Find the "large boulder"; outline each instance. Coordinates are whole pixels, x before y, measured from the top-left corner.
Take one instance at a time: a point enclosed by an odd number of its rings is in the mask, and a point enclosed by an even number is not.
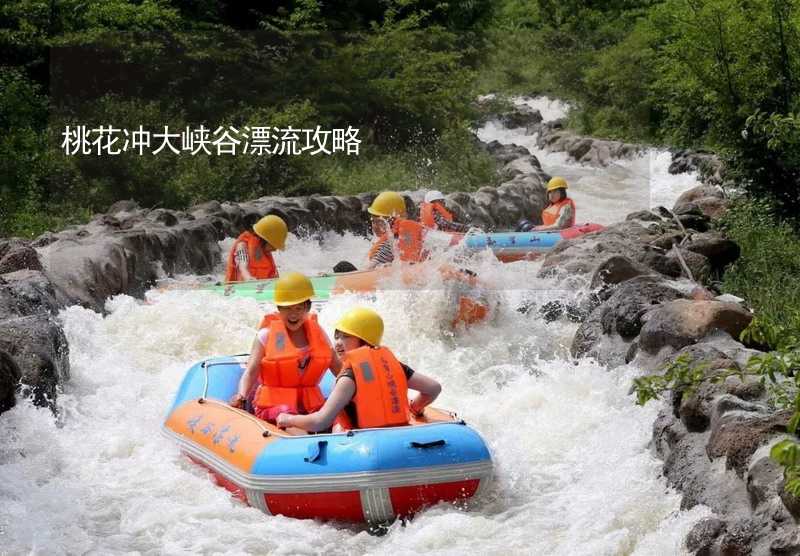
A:
[[[624,282],[616,288],[609,298],[592,311],[576,332],[571,347],[571,352],[574,357],[593,356],[605,364],[624,363],[630,344],[636,337],[642,328],[644,315],[655,306],[663,302],[683,298],[683,293],[663,283],[660,279],[650,276],[639,276]]]
[[[738,304],[718,301],[698,301],[679,299],[662,304],[645,315],[639,338],[639,349],[648,354],[656,355],[666,348],[674,351],[695,343],[716,330],[722,330],[737,338],[743,329],[747,327],[752,319],[752,314]]]
[[[697,210],[704,215],[710,218],[719,218],[727,209],[729,203],[721,189],[717,187],[708,185],[703,185],[691,189],[685,192],[677,199],[673,209],[676,214],[685,213],[690,210]]]

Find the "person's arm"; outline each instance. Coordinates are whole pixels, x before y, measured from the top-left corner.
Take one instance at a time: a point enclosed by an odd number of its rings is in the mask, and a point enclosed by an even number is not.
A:
[[[445,218],[438,211],[434,211],[433,216],[438,229],[442,231],[465,233],[471,228],[468,225],[459,223],[454,221],[450,221]]]
[[[282,428],[295,427],[311,432],[318,432],[330,428],[337,416],[347,405],[355,394],[356,388],[355,381],[349,377],[345,376],[338,379],[333,390],[323,406],[316,412],[306,415],[296,415],[284,413],[279,414],[276,420],[276,425]]]
[[[368,268],[372,269],[381,264],[391,263],[394,259],[394,253],[392,247],[392,240],[387,238],[380,246],[373,256],[369,260]]]
[[[251,349],[251,353],[245,370],[240,380],[237,392],[230,400],[230,405],[237,407],[242,407],[256,380],[264,353],[264,348],[257,334],[253,342]]]
[[[437,398],[441,391],[441,386],[439,382],[432,378],[415,371],[408,379],[408,387],[419,392],[419,393],[410,404],[409,408],[413,414],[420,415],[424,409],[429,405]]]
[[[236,247],[235,256],[236,264],[241,277],[245,281],[254,280],[253,276],[250,274],[248,266],[249,264],[249,256],[247,252],[247,247],[244,242],[240,242]]]

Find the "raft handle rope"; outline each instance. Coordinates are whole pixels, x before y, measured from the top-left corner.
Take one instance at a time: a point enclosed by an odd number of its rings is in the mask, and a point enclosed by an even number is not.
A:
[[[203,361],[201,365],[204,371],[204,383],[203,394],[198,400],[198,404],[211,403],[225,408],[229,410],[236,411],[240,414],[245,416],[259,426],[262,432],[262,437],[266,438],[272,436],[272,432],[265,426],[261,420],[253,416],[248,413],[232,407],[228,404],[223,403],[207,398],[209,382],[209,369],[214,366],[230,365],[231,361],[208,363],[208,361]],[[240,357],[247,356],[250,354],[237,354],[232,357]]]
[[[204,384],[203,391],[202,395],[200,399],[201,404],[207,398],[209,382],[209,369],[214,366],[230,365],[231,361],[218,362],[210,363],[208,361],[204,361],[200,364],[204,371]],[[240,357],[249,356],[249,354],[238,354],[231,357]]]

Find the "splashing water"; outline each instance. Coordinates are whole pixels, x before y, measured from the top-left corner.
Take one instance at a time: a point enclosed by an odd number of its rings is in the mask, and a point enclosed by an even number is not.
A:
[[[637,370],[626,366],[609,372],[590,360],[571,361],[567,350],[577,325],[561,319],[547,324],[536,311],[517,312],[517,305],[533,298],[537,304],[580,294],[560,282],[535,277],[541,263],[523,261],[502,266],[483,253],[470,262],[501,302],[493,321],[453,333],[443,325],[451,309],[446,293],[433,278],[423,291],[398,287],[369,296],[338,296],[321,308],[320,323],[330,333],[337,316],[356,303],[375,307],[388,323],[384,341],[405,363],[440,380],[445,389],[435,405],[459,412],[487,440],[495,462],[495,481],[465,510],[442,504],[423,512],[406,525],[395,523],[384,537],[370,536],[363,528],[267,516],[236,501],[209,480],[204,470],[188,462],[160,432],[163,417],[188,366],[209,355],[248,352],[254,326],[265,310],[252,300],[226,298],[201,291],[153,291],[148,304],[123,295],[107,301],[106,316],[75,306],[60,313],[71,349],[72,378],[59,398],[60,418],[23,400],[0,419],[0,554],[166,553],[285,554],[587,554],[678,554],[688,529],[709,510],[680,511],[679,495],[667,487],[648,445],[657,407],[638,408],[627,391]],[[276,256],[279,267],[313,273],[330,270],[335,262],[367,252],[368,240],[350,235],[325,234],[321,240],[290,237],[288,249]],[[567,164],[547,166],[557,154],[542,157],[545,170],[576,180],[575,193],[587,184],[578,203],[586,212],[617,203],[612,191],[624,169],[630,183],[619,187],[634,188],[634,173],[627,166],[593,169]],[[683,187],[675,179],[649,173],[660,197],[668,199]],[[616,212],[600,221],[619,220]]]

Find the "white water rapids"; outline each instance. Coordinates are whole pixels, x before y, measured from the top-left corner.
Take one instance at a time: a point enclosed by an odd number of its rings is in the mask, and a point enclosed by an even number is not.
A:
[[[341,312],[356,302],[373,306],[383,315],[387,328],[384,342],[412,367],[439,379],[445,389],[435,405],[457,411],[488,442],[495,464],[494,484],[466,509],[442,505],[424,511],[405,526],[396,522],[384,537],[372,536],[362,528],[267,516],[234,500],[160,434],[161,423],[187,367],[204,356],[247,352],[262,308],[250,300],[230,299],[195,291],[154,292],[148,304],[123,295],[108,301],[106,317],[75,306],[61,313],[70,348],[72,376],[59,399],[60,418],[23,400],[0,419],[0,554],[465,554],[661,555],[682,553],[685,534],[708,510],[680,511],[678,494],[668,488],[648,444],[657,407],[638,408],[628,393],[636,369],[624,367],[608,372],[592,361],[570,361],[567,349],[577,325],[561,319],[547,325],[535,310],[525,314],[515,311],[520,299],[553,299],[569,294],[561,285],[535,278],[540,262],[497,263],[484,256],[477,263],[482,277],[493,282],[503,303],[494,321],[454,335],[440,330],[448,307],[441,291],[383,291],[374,298],[337,297],[321,310],[320,320],[328,332]],[[619,161],[609,168],[583,167],[567,162],[565,156],[538,151],[532,138],[490,123],[479,131],[480,138],[528,146],[549,173],[565,175],[578,206],[579,220],[611,223],[636,210],[660,203],[670,207],[678,193],[695,184],[695,176],[668,176],[669,154],[655,151],[633,161]],[[277,256],[279,268],[314,273],[330,269],[335,262],[368,251],[367,239],[327,234],[321,242],[291,238],[288,249]],[[559,106],[542,99],[530,102],[548,117],[558,116]]]

